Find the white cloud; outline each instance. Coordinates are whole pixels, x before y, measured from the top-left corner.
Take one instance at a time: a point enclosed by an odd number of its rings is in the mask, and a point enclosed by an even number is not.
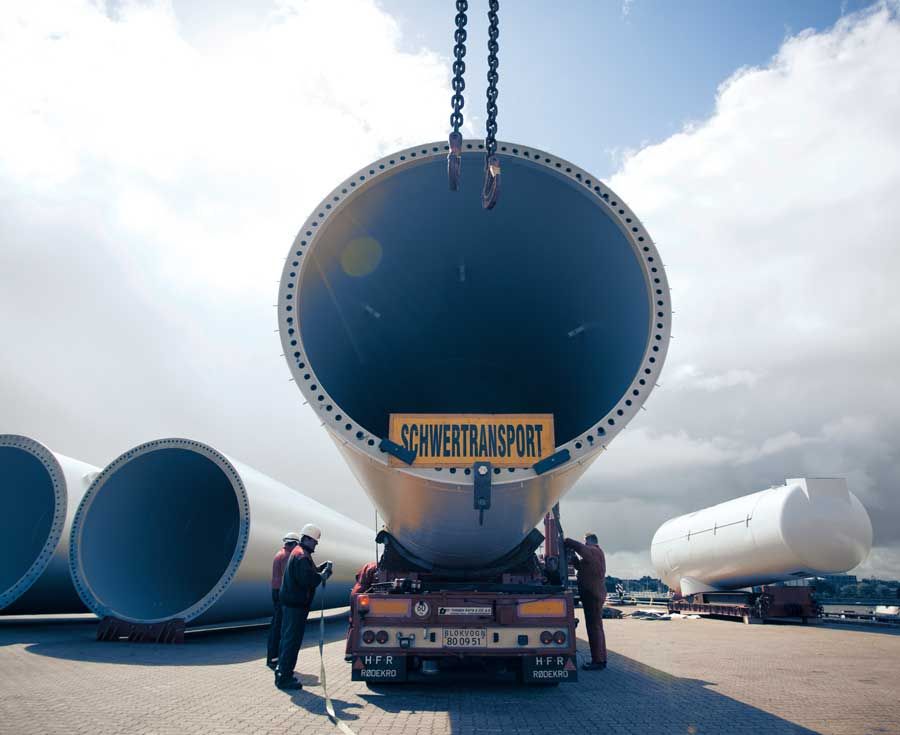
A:
[[[624,579],[637,579],[648,574],[653,575],[649,551],[631,552],[625,551],[606,552],[607,575]]]
[[[193,435],[366,520],[371,508],[288,377],[274,332],[273,299],[282,259],[298,226],[322,195],[347,174],[390,149],[442,136],[448,116],[449,62],[428,52],[402,52],[397,24],[370,0],[290,2],[253,27],[224,27],[197,45],[187,41],[169,4],[124,4],[113,16],[95,3],[0,3],[0,304],[0,422],[3,430],[31,433],[60,450],[100,464],[134,443],[166,434]],[[900,28],[893,3],[844,18],[833,30],[790,37],[768,66],[741,70],[721,85],[714,114],[662,142],[628,153],[611,184],[643,218],[668,263],[676,314],[669,362],[645,412],[612,444],[569,498],[579,523],[605,535],[610,558],[637,565],[657,525],[668,517],[803,474],[845,474],[872,514],[880,550],[900,545],[900,452],[894,439],[900,429],[900,300],[896,298],[900,258],[900,125]]]
[[[312,207],[341,179],[389,150],[442,136],[449,116],[449,62],[427,51],[403,52],[398,25],[371,0],[287,2],[250,25],[223,25],[196,45],[188,40],[171,5],[164,1],[115,3],[25,0],[0,4],[0,327],[5,340],[0,362],[0,431],[29,432],[57,449],[102,465],[135,443],[165,435],[188,435],[204,440],[315,496],[341,499],[342,509],[369,523],[371,508],[292,383],[275,333],[274,297],[284,255]]]
[[[629,154],[610,184],[641,217],[659,244],[671,282],[676,313],[668,362],[648,406],[591,469],[572,497],[599,500],[595,510],[582,506],[585,523],[602,523],[610,500],[640,497],[645,503],[669,503],[686,512],[805,474],[845,475],[870,511],[880,549],[900,546],[900,456],[894,438],[900,430],[900,306],[897,279],[900,274],[900,209],[895,205],[900,182],[900,87],[895,81],[900,62],[900,26],[895,2],[843,18],[835,27],[822,33],[805,32],[788,39],[765,67],[741,69],[720,86],[714,113],[666,140]],[[636,553],[650,541],[656,519],[638,523],[637,538],[619,542]]]
[[[773,436],[754,437],[759,443],[738,439],[731,435],[711,435],[707,437],[693,437],[683,430],[672,433],[655,434],[649,427],[639,427],[622,435],[608,452],[588,470],[588,477],[595,476],[608,480],[612,478],[647,478],[686,469],[697,469],[705,467],[731,468],[752,463],[780,453],[812,445],[826,445],[833,435],[835,424],[828,424],[818,435],[806,436],[790,431]],[[856,423],[857,417],[848,417],[836,423],[843,425]]]
[[[760,374],[752,370],[734,368],[720,374],[705,374],[694,366],[686,363],[682,363],[667,373],[667,386],[671,389],[698,389],[710,392],[741,386],[754,387],[761,378]]]
[[[649,540],[645,540],[645,534],[651,533],[667,519],[678,514],[677,505],[669,500],[654,497],[646,498],[636,494],[625,497],[607,496],[604,490],[613,488],[601,488],[587,497],[576,494],[565,498],[561,504],[561,519],[566,536],[580,540],[587,532],[596,534],[607,555],[608,573],[614,576],[627,577],[632,575],[613,570],[611,560],[614,554],[624,554],[617,559],[631,561],[649,559]],[[650,571],[648,560],[637,575],[642,576]]]
[[[873,577],[881,579],[894,580],[900,578],[900,548],[874,547],[866,561],[850,572],[857,575],[860,579]]]
[[[258,292],[271,282],[272,264],[285,255],[291,231],[327,190],[349,172],[389,149],[433,138],[445,129],[449,95],[445,61],[428,52],[401,53],[398,26],[371,1],[355,0],[346,3],[304,2],[285,4],[262,25],[199,51],[185,40],[167,3],[124,4],[113,17],[93,3],[36,2],[5,4],[0,12],[0,96],[6,101],[0,125],[0,173],[17,194],[54,198],[85,187],[103,199],[102,206],[128,241],[120,250],[136,251],[136,241],[153,248],[151,264],[165,264],[160,275],[167,280]]]

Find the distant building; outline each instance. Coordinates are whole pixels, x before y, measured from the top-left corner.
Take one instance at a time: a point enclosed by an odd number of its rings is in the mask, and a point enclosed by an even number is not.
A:
[[[854,585],[858,583],[857,575],[843,574],[834,574],[832,575],[824,575],[821,579],[830,584],[837,590],[846,585]]]
[[[658,593],[662,594],[668,592],[669,588],[659,579],[645,575],[639,579],[620,579],[611,577],[607,577],[607,591],[613,591],[616,584],[620,584],[626,592],[641,593]]]

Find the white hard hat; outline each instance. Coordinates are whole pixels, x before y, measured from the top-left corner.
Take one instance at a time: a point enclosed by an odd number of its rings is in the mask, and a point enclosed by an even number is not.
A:
[[[283,538],[283,542],[287,543],[288,542],[292,542],[299,543],[300,539],[300,535],[295,531],[287,532]]]
[[[307,536],[316,540],[319,541],[321,537],[321,529],[317,526],[313,524],[306,524],[301,530],[300,534],[303,536]]]

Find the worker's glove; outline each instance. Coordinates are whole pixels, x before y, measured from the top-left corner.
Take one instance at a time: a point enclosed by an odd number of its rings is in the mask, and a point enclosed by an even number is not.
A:
[[[320,576],[323,582],[328,580],[332,576],[333,570],[333,561],[325,561],[324,567],[320,573]]]

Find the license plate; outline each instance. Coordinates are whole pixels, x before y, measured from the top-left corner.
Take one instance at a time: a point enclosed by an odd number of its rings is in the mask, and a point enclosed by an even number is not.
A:
[[[487,643],[486,629],[482,628],[445,628],[443,630],[443,646],[455,648],[469,648],[486,647]]]
[[[356,656],[353,663],[351,679],[355,681],[406,681],[406,656],[394,654],[372,654]]]
[[[523,657],[522,664],[524,682],[535,683],[541,682],[545,683],[558,682],[574,682],[578,680],[577,660],[574,656],[564,654],[560,655],[529,656]]]

